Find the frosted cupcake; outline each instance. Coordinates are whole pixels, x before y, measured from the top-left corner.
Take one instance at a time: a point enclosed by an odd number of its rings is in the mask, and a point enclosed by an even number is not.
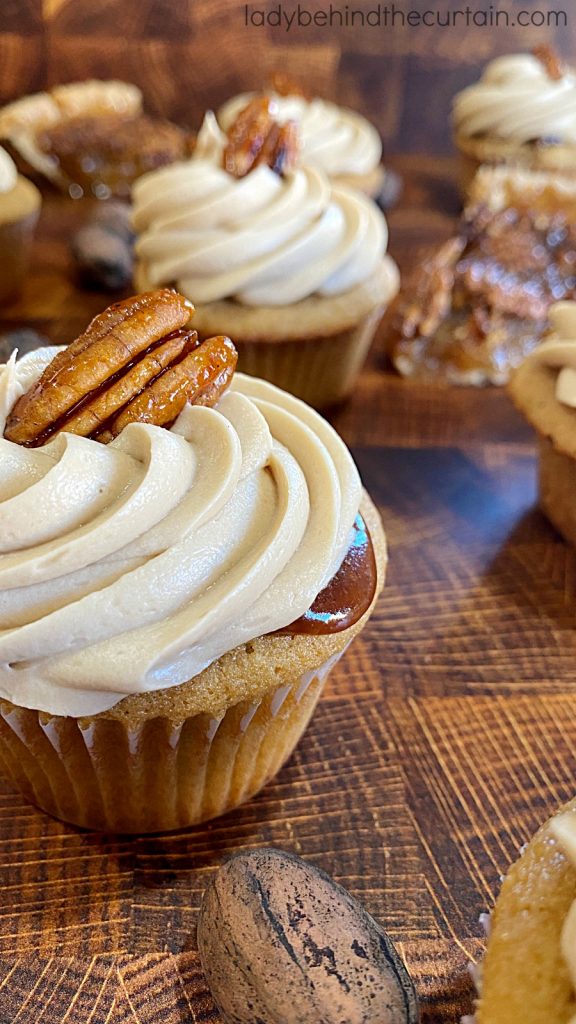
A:
[[[28,267],[31,245],[41,206],[40,194],[33,184],[18,174],[15,164],[4,150],[0,148],[0,303],[8,301],[17,295],[24,281]]]
[[[230,340],[217,336],[200,344],[189,324],[191,305],[175,293],[164,289],[110,307],[67,349],[43,349],[7,364],[0,375],[0,411],[4,436],[0,441],[0,758],[12,780],[31,801],[57,817],[89,828],[148,832],[181,827],[219,815],[250,797],[281,767],[305,729],[329,671],[366,622],[384,580],[385,544],[379,517],[362,487],[351,455],[331,427],[307,406],[266,382],[234,374],[235,352]]]
[[[319,168],[279,165],[265,144],[256,157],[244,134],[240,153],[209,118],[199,140],[205,155],[140,179],[133,192],[138,288],[171,284],[196,302],[196,324],[201,335],[224,333],[233,336],[239,349],[241,370],[267,379],[320,408],[338,400],[350,393],[385,308],[398,289],[399,277],[396,265],[386,252],[388,237],[386,220],[374,203],[358,191],[332,185]],[[293,147],[292,125],[284,124],[278,153]],[[261,124],[253,137],[263,139]]]
[[[475,1018],[476,1024],[516,1024],[520,1021],[530,1024],[572,1024],[576,1018],[576,799],[543,826],[508,873],[491,919],[487,953],[481,969],[480,997]]]
[[[510,393],[516,405],[537,431],[539,439],[539,479],[540,503],[547,516],[570,543],[576,544],[576,302],[560,302],[550,309],[551,332],[546,339],[518,369],[509,386]]]
[[[383,188],[385,173],[382,163],[382,143],[376,128],[365,118],[356,112],[319,98],[309,98],[291,82],[281,83],[276,75],[276,87],[264,93],[273,101],[276,119],[281,123],[292,120],[298,125],[302,144],[301,160],[304,165],[319,168],[338,186],[343,185],[359,189],[373,198],[378,197]],[[224,132],[228,130],[241,112],[258,93],[243,93],[229,100],[218,112],[218,121]]]
[[[531,54],[519,54],[498,58],[488,64],[479,82],[469,87],[455,97],[453,108],[453,119],[456,145],[461,156],[461,184],[465,194],[479,165],[483,163],[496,164],[501,163],[518,165],[532,169],[554,171],[573,176],[576,165],[576,76],[573,69],[565,67],[548,48],[542,48]]]

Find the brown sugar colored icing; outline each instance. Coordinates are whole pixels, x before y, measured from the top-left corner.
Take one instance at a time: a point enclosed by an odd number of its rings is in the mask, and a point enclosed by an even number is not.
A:
[[[278,634],[287,634],[326,635],[340,632],[357,623],[371,605],[375,594],[377,583],[377,566],[371,538],[362,516],[358,514],[354,523],[353,538],[347,553],[339,570],[328,584],[319,594],[308,611],[292,623],[277,631]]]

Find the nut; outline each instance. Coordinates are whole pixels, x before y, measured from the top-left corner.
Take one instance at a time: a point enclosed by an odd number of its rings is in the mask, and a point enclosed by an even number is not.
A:
[[[186,354],[184,358],[171,365],[133,398],[112,421],[105,430],[95,435],[98,440],[107,443],[131,422],[145,422],[168,427],[177,417],[187,403],[212,406],[229,385],[237,362],[237,352],[231,340],[224,336],[216,336],[208,339]]]
[[[292,169],[298,163],[299,143],[297,124],[293,121],[288,121],[281,125],[273,117],[273,102],[267,97],[259,96],[253,98],[240,112],[228,131],[228,141],[223,153],[223,166],[229,173],[238,178],[244,177],[258,165],[266,164],[280,175]]]
[[[416,1024],[418,1015],[416,995],[410,977],[386,933],[344,889],[322,872],[294,856],[275,849],[261,849],[238,854],[225,863],[211,881],[203,897],[198,928],[198,943],[201,960],[214,999],[227,1024],[303,1024]]]
[[[130,422],[140,421],[168,427],[188,401],[209,405],[214,404],[230,382],[237,360],[237,353],[231,341],[224,337],[210,338],[200,346],[196,331],[186,328],[194,307],[184,297],[167,288],[134,297],[110,307],[94,319],[85,332],[48,365],[38,381],[17,401],[8,418],[5,434],[6,439],[30,446],[42,445],[56,433],[63,430],[105,441],[111,440]]]

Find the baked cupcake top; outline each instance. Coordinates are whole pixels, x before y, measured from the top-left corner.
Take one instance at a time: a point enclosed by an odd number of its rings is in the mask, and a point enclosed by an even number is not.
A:
[[[136,246],[137,257],[146,268],[146,278],[151,286],[174,283],[180,291],[200,304],[228,298],[250,306],[277,306],[293,303],[312,295],[329,296],[342,294],[373,275],[387,249],[388,233],[385,217],[374,203],[355,190],[333,186],[319,168],[299,166],[281,175],[263,162],[242,177],[236,177],[222,167],[226,138],[209,115],[198,138],[202,156],[143,177],[133,186],[134,226],[139,236]]]
[[[379,165],[382,155],[382,144],[378,132],[364,117],[353,111],[318,98],[309,99],[301,95],[279,95],[276,91],[266,93],[274,102],[275,115],[281,124],[292,119],[298,124],[302,143],[302,164],[320,168],[331,177],[350,174],[364,175],[370,172]],[[257,93],[243,93],[229,100],[218,112],[218,122],[226,132],[240,112]]]
[[[191,313],[181,298],[166,290],[125,301],[98,317],[70,350],[47,348],[7,362],[0,377],[0,501],[0,695],[19,705],[71,716],[91,715],[115,705],[124,695],[166,688],[194,677],[224,653],[253,638],[286,627],[305,613],[339,568],[349,548],[361,497],[360,478],[349,452],[334,430],[307,405],[263,381],[237,374],[231,382],[236,355],[228,339],[210,339],[200,345],[185,323]],[[197,391],[182,392],[181,404],[164,411],[180,383],[185,358]],[[137,382],[153,362],[151,381],[136,392],[137,418],[126,414]],[[159,426],[180,410],[169,430]],[[162,364],[165,348],[177,344]]]
[[[573,812],[568,811],[554,817],[550,824],[550,831],[559,844],[565,856],[576,870],[576,818]],[[563,924],[561,935],[561,952],[570,977],[576,999],[576,900],[570,907]],[[574,1024],[575,1017],[569,1024]]]
[[[494,60],[487,65],[479,82],[465,89],[454,98],[453,119],[456,132],[463,136],[491,136],[522,144],[538,140],[554,143],[576,143],[576,76],[573,69],[564,67],[549,51],[536,53],[504,56]]]

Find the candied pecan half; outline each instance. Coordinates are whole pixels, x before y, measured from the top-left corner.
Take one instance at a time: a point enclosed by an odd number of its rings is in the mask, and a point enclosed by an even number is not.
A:
[[[132,422],[146,422],[161,426],[168,426],[173,423],[187,402],[199,405],[213,405],[228,386],[234,372],[237,360],[237,352],[231,340],[225,336],[215,336],[205,341],[163,372],[147,387],[143,390],[112,420],[107,429],[96,435],[97,439],[107,443],[120,433],[123,428]]]
[[[296,165],[299,151],[299,141],[297,125],[294,121],[288,121],[281,125],[274,119],[272,102],[269,97],[259,96],[253,98],[241,111],[230,127],[228,134],[228,141],[223,153],[223,166],[229,173],[238,178],[244,177],[258,165],[267,164],[278,174],[282,174],[290,170]]]

